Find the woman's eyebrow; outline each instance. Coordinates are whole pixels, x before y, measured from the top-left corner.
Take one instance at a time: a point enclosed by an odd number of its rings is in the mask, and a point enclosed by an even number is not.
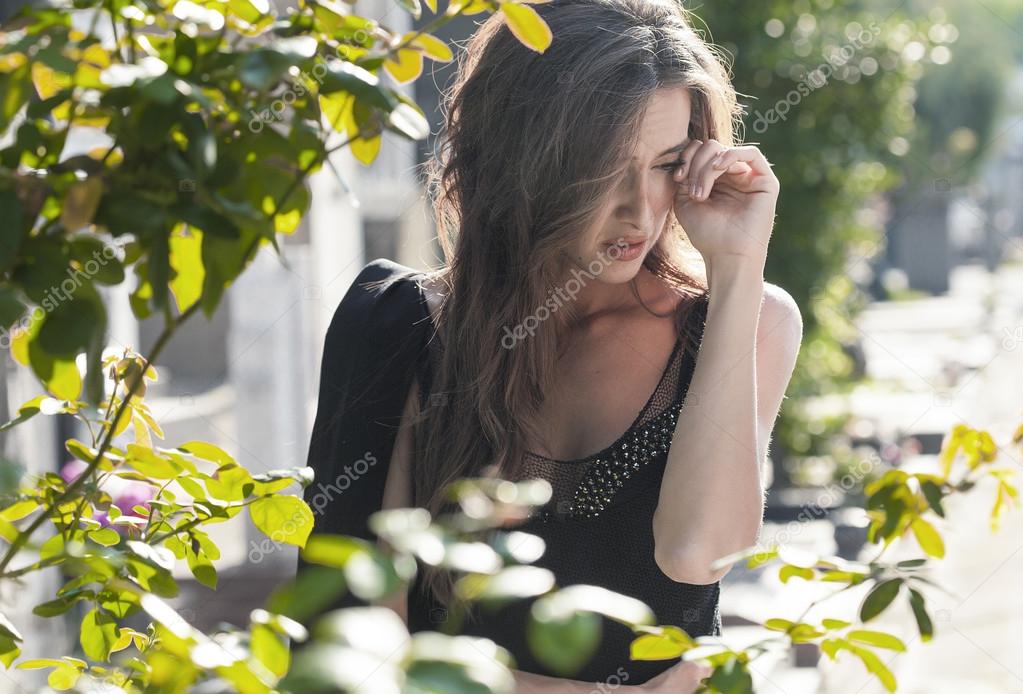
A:
[[[691,140],[688,138],[680,143],[674,146],[669,148],[661,153],[658,157],[671,153],[675,152],[679,152],[683,150],[690,144]]]

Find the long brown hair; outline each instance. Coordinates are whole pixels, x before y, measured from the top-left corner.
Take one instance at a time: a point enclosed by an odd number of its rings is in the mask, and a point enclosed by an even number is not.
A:
[[[531,5],[553,30],[553,43],[542,55],[523,46],[496,12],[480,25],[460,56],[456,77],[443,96],[445,122],[437,153],[425,169],[446,266],[430,275],[443,286],[445,295],[436,323],[443,354],[433,376],[429,405],[414,417],[413,500],[436,516],[454,509],[444,494],[448,482],[500,471],[499,477],[516,479],[530,440],[538,440],[538,413],[553,380],[563,339],[577,315],[570,302],[550,313],[539,329],[512,349],[502,347],[508,326],[517,326],[546,302],[567,273],[566,251],[592,224],[634,146],[645,107],[657,88],[683,86],[693,103],[688,137],[732,144],[742,115],[724,65],[713,48],[691,28],[686,10],[671,0],[554,0]],[[645,259],[643,266],[687,297],[700,297],[708,290],[704,265],[672,212],[658,243]],[[422,583],[444,605],[451,604],[453,584],[450,574],[427,566]],[[683,341],[686,316],[694,301],[679,301],[675,324]]]

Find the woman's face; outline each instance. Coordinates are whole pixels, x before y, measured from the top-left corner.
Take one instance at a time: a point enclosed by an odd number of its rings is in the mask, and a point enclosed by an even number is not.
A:
[[[597,223],[574,247],[572,255],[574,263],[582,269],[592,271],[600,266],[599,281],[618,284],[629,281],[637,274],[645,257],[656,245],[672,211],[678,185],[673,178],[673,173],[681,164],[681,152],[689,143],[688,136],[691,100],[687,90],[682,87],[657,89],[642,119],[637,145],[618,183],[612,190]],[[616,252],[612,245],[619,239],[633,246]]]

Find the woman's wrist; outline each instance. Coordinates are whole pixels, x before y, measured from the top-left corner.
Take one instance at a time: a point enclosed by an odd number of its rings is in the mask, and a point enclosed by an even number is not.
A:
[[[723,254],[705,259],[709,287],[738,284],[744,284],[748,286],[763,282],[764,267],[766,259],[734,254]]]

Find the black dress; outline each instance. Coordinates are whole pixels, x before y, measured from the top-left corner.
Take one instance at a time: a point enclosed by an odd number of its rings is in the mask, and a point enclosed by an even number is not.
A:
[[[530,453],[519,479],[543,477],[554,487],[551,501],[514,529],[542,536],[547,550],[533,565],[551,569],[559,586],[590,583],[636,598],[653,608],[657,624],[681,626],[692,637],[722,633],[718,605],[720,582],[707,585],[680,584],[664,575],[654,561],[652,522],[670,442],[695,364],[678,340],[659,383],[632,425],[609,447],[583,459],[559,462]],[[336,310],[326,337],[319,398],[308,463],[316,472],[316,481],[306,489],[305,500],[318,509],[314,532],[338,533],[376,540],[365,525],[368,515],[381,508],[388,462],[413,374],[420,379],[423,402],[428,398],[438,343],[417,271],[385,259],[376,259],[364,268]],[[603,636],[598,652],[571,678],[595,683],[613,681],[631,685],[641,684],[679,661],[631,661],[628,646],[636,635],[623,625],[602,616]],[[462,622],[460,633],[487,637],[511,651],[519,670],[558,677],[535,659],[525,639],[530,600],[522,600],[493,611],[475,610],[477,622]],[[422,591],[418,579],[409,592],[409,630],[443,630],[449,614]],[[322,491],[357,459],[368,460],[367,453],[376,460],[343,494],[327,494]],[[698,302],[691,324],[698,345],[705,322],[706,295]],[[332,605],[338,607],[362,604],[349,594]],[[387,279],[386,285],[366,290],[364,283]]]

